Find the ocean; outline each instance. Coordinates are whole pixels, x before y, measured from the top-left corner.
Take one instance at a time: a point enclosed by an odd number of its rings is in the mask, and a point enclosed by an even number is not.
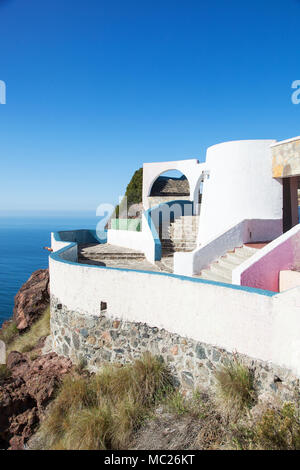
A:
[[[71,214],[62,214],[56,215],[51,213],[50,215],[37,215],[33,214],[21,215],[0,215],[0,327],[3,322],[11,317],[13,311],[14,297],[23,284],[35,270],[48,267],[48,257],[49,253],[42,248],[45,246],[50,246],[50,237],[51,231],[63,230],[80,229],[84,228],[91,229],[96,229],[96,226],[100,219],[90,213],[86,213],[77,215]]]

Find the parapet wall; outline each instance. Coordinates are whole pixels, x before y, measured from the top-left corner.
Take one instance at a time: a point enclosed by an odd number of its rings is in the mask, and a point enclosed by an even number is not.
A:
[[[152,333],[156,329],[163,333],[163,338],[159,351],[170,363],[180,361],[177,368],[179,377],[182,371],[188,368],[186,361],[196,344],[210,345],[210,351],[226,350],[228,355],[236,351],[256,362],[269,362],[271,371],[278,367],[295,376],[300,377],[300,342],[299,338],[300,322],[299,310],[300,306],[299,287],[278,295],[272,292],[165,273],[140,271],[79,264],[77,260],[77,243],[73,242],[50,255],[50,290],[52,298],[51,317],[52,333],[56,341],[55,349],[67,355],[74,354],[74,340],[80,332],[86,340],[81,339],[78,350],[92,363],[96,357],[107,352],[107,348],[98,348],[94,354],[94,347],[97,336],[95,330],[107,334],[113,324],[123,325],[126,331],[132,330],[131,334],[137,344],[132,350],[132,344],[121,338],[121,343],[113,343],[111,360],[119,360],[117,349],[125,349],[123,361],[130,360],[143,350],[155,347],[156,340]],[[185,350],[186,356],[172,360],[172,356],[169,352],[173,339],[179,337],[193,346]],[[193,363],[191,374],[197,376],[198,363]],[[146,336],[141,340],[138,325],[144,325],[143,330]],[[102,328],[103,314],[108,326]],[[210,352],[206,357],[212,357]]]
[[[233,359],[233,355],[225,350],[169,332],[160,328],[152,327],[145,323],[113,320],[105,312],[99,315],[87,316],[71,310],[59,304],[58,299],[51,297],[51,328],[53,339],[53,349],[57,353],[71,358],[74,363],[85,362],[90,370],[97,371],[107,362],[123,364],[132,362],[135,358],[139,358],[143,352],[149,351],[154,355],[159,356],[168,366],[174,379],[174,383],[187,392],[200,387],[206,389],[213,385],[215,381],[215,371],[223,364]],[[235,354],[235,358],[242,360],[253,372],[256,390],[260,393],[265,392],[278,392],[283,398],[288,399],[292,397],[296,378],[286,370],[272,364]]]

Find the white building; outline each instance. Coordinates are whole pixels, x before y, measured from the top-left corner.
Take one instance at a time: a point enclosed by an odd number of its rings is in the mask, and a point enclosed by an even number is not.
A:
[[[300,137],[285,141],[263,140],[227,142],[208,148],[205,163],[200,163],[195,159],[172,162],[145,163],[143,170],[143,202],[142,229],[138,230],[139,224],[124,223],[107,231],[107,243],[98,243],[97,233],[85,230],[52,234],[52,252],[50,259],[51,321],[54,348],[58,353],[76,357],[88,350],[91,361],[103,361],[107,356],[117,361],[131,359],[119,355],[120,345],[117,339],[132,326],[132,335],[140,328],[146,328],[149,340],[145,348],[157,348],[156,330],[169,337],[171,343],[164,343],[164,353],[167,361],[174,348],[170,345],[180,337],[195,341],[191,347],[192,367],[194,379],[202,381],[200,363],[206,357],[205,371],[210,375],[209,359],[201,351],[204,347],[213,348],[218,357],[220,347],[230,353],[234,351],[255,359],[272,363],[300,376],[300,345],[299,340],[300,318],[300,226],[298,218],[298,179],[300,175]],[[140,353],[140,336],[136,337],[137,350],[131,345],[122,353],[131,355]],[[118,335],[111,337],[105,326],[109,320],[111,329],[118,329]],[[103,347],[99,345],[95,333],[103,328]],[[164,179],[162,174],[177,170],[184,175],[176,179],[169,173]],[[90,259],[84,261],[85,243],[89,246]],[[174,353],[173,361],[185,361],[185,356]],[[61,327],[68,330],[67,339],[59,333]],[[182,370],[182,363],[178,364],[178,370]],[[111,263],[106,262],[109,254]]]
[[[238,259],[230,259],[227,264],[222,265],[222,259],[229,251],[240,249],[240,258],[244,261],[254,254],[255,250],[276,239],[298,223],[298,181],[299,171],[298,160],[300,137],[279,143],[274,140],[256,140],[225,142],[208,148],[205,163],[200,163],[195,159],[154,163],[145,163],[143,167],[143,206],[145,210],[142,233],[138,235],[130,233],[108,233],[111,242],[129,247],[136,246],[137,238],[139,247],[151,262],[159,260],[173,245],[174,257],[173,272],[190,276],[198,275],[204,278],[224,282],[232,282],[234,275],[234,269],[229,269],[230,260],[236,266]],[[153,189],[163,173],[179,170],[186,179],[188,193],[153,193]],[[282,160],[281,165],[285,165],[285,170],[278,170],[278,160]],[[292,163],[293,170],[288,171],[287,166]],[[161,243],[162,253],[158,248]],[[174,212],[175,221],[171,218]]]

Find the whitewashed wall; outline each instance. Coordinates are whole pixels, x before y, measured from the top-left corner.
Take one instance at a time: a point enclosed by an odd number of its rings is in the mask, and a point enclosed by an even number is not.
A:
[[[139,232],[126,230],[119,230],[109,229],[107,233],[107,243],[114,245],[144,252],[145,250],[145,244],[147,241],[143,232]]]
[[[286,365],[299,376],[300,372],[300,339],[299,335],[300,327],[300,287],[298,287],[277,295],[273,299],[273,309],[272,316],[274,319],[271,337],[272,359],[274,363]]]
[[[70,245],[70,242],[61,241],[56,239],[55,237],[55,233],[53,231],[51,234],[51,248],[52,248],[54,252],[62,249],[63,248],[68,247],[66,246]]]
[[[255,290],[233,286],[226,286],[221,284],[159,273],[152,273],[82,265],[61,260],[53,253],[50,257],[50,293],[69,309],[88,315],[100,315],[100,301],[106,301],[108,306],[108,315],[113,318],[136,322],[143,322],[192,339],[223,348],[231,352],[236,350],[251,357],[272,362],[283,367],[292,368],[294,373],[300,374],[300,362],[289,355],[289,344],[293,344],[294,352],[298,354],[298,333],[300,325],[298,291],[289,293],[288,307],[281,295],[271,296]]]
[[[282,219],[282,185],[281,180],[277,180],[272,177],[272,156],[270,147],[274,140],[250,140],[221,143],[207,149],[206,167],[209,172],[209,179],[204,179],[203,192],[198,239],[198,244],[204,244],[229,228],[245,219]],[[268,236],[268,232],[264,236]]]

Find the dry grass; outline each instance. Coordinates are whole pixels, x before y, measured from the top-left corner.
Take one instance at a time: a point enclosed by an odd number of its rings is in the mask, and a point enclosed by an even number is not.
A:
[[[24,333],[17,336],[8,344],[7,352],[16,351],[23,353],[32,351],[40,339],[40,338],[50,335],[50,307],[48,307],[38,320],[33,324],[29,330]]]
[[[164,406],[167,411],[177,416],[188,415],[201,419],[205,413],[206,404],[208,400],[207,395],[203,393],[199,390],[195,390],[188,398],[182,394],[180,390],[173,387],[169,387],[163,391],[162,397],[158,397],[159,403]]]
[[[0,340],[1,340],[8,346],[19,334],[19,332],[16,325],[12,320],[6,327],[0,331]]]
[[[66,378],[39,431],[38,443],[35,448],[58,450],[114,450],[135,448],[154,449],[190,449],[213,450],[217,449],[284,450],[300,449],[300,426],[299,409],[296,404],[280,403],[279,399],[255,400],[252,374],[245,366],[236,361],[223,367],[217,371],[217,397],[198,391],[188,398],[172,387],[167,370],[160,361],[146,354],[142,359],[123,367],[108,365],[97,375],[90,376],[70,375]],[[234,413],[229,412],[230,407],[234,409]]]
[[[246,410],[250,408],[254,403],[255,399],[255,394],[252,371],[236,359],[224,365],[217,370],[215,375],[216,379],[216,400],[222,413],[223,414],[232,419],[237,418]]]
[[[169,375],[164,365],[159,361],[146,353],[140,360],[136,360],[134,364],[121,367],[108,365],[97,375],[86,378],[78,376],[70,376],[66,378],[54,403],[41,427],[40,433],[43,448],[52,449],[81,450],[124,449],[128,447],[132,433],[138,428],[150,412],[156,400],[157,394],[169,384]]]
[[[0,385],[10,376],[10,372],[5,364],[0,364]]]

